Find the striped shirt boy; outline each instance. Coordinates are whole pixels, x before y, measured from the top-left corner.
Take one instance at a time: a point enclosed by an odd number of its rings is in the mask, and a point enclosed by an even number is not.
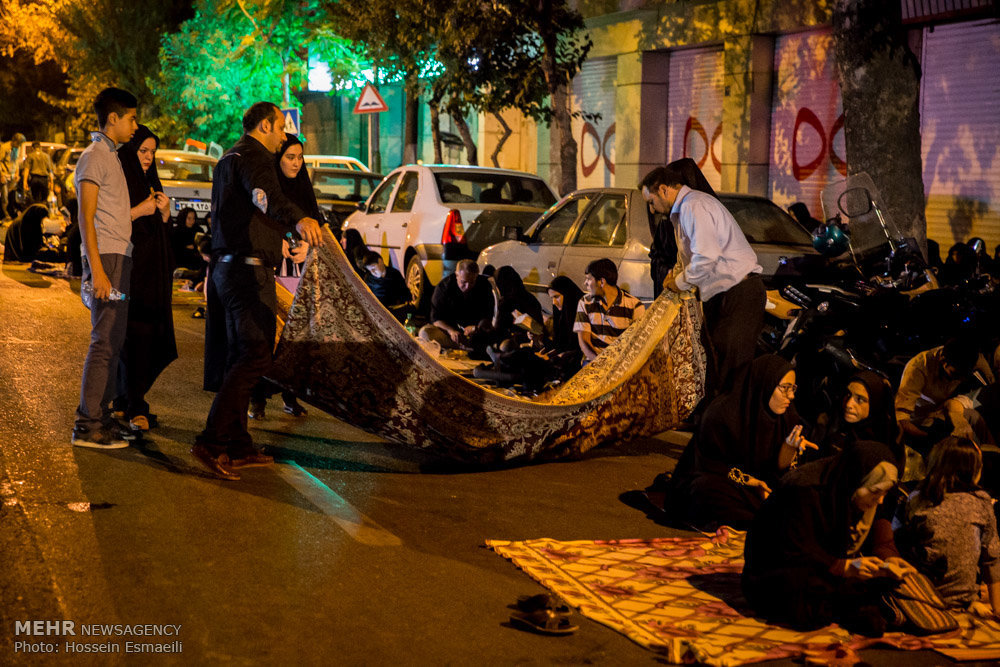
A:
[[[579,302],[575,322],[573,328],[573,332],[591,332],[591,345],[595,351],[603,350],[625,331],[630,324],[641,317],[645,311],[645,307],[639,299],[618,288],[615,300],[609,307],[605,308],[605,301],[603,297],[585,294]]]

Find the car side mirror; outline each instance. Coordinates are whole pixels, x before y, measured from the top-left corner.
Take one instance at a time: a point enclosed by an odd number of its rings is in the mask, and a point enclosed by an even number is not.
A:
[[[359,201],[356,205],[357,210],[358,210],[362,212],[367,212],[367,203],[364,201]]]
[[[505,225],[503,228],[503,237],[505,240],[524,241],[526,237],[522,229],[517,226],[509,226]]]

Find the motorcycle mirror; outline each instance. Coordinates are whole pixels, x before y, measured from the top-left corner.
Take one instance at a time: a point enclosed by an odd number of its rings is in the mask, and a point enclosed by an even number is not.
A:
[[[853,187],[845,190],[838,198],[837,203],[838,207],[843,214],[849,218],[854,218],[862,216],[872,211],[872,199],[868,189],[861,187]]]

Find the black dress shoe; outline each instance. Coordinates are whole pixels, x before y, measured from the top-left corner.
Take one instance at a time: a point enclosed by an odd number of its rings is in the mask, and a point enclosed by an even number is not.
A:
[[[248,450],[250,451],[241,452],[232,456],[230,460],[230,468],[235,469],[254,467],[264,467],[272,465],[275,462],[273,457],[257,450]]]
[[[228,455],[222,454],[215,456],[203,445],[196,444],[190,450],[192,455],[197,459],[211,472],[218,478],[229,481],[237,481],[241,479],[240,475],[234,470],[230,463]]]

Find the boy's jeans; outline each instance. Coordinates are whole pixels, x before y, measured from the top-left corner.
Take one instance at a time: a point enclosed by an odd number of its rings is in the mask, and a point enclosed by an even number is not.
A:
[[[76,412],[76,428],[82,430],[95,430],[111,422],[110,403],[116,393],[117,367],[125,336],[129,301],[95,300],[91,310],[92,331],[90,344],[83,369],[80,404]],[[125,294],[130,293],[131,257],[119,254],[101,254],[100,259],[112,287]],[[91,270],[84,255],[83,281],[91,280]]]

